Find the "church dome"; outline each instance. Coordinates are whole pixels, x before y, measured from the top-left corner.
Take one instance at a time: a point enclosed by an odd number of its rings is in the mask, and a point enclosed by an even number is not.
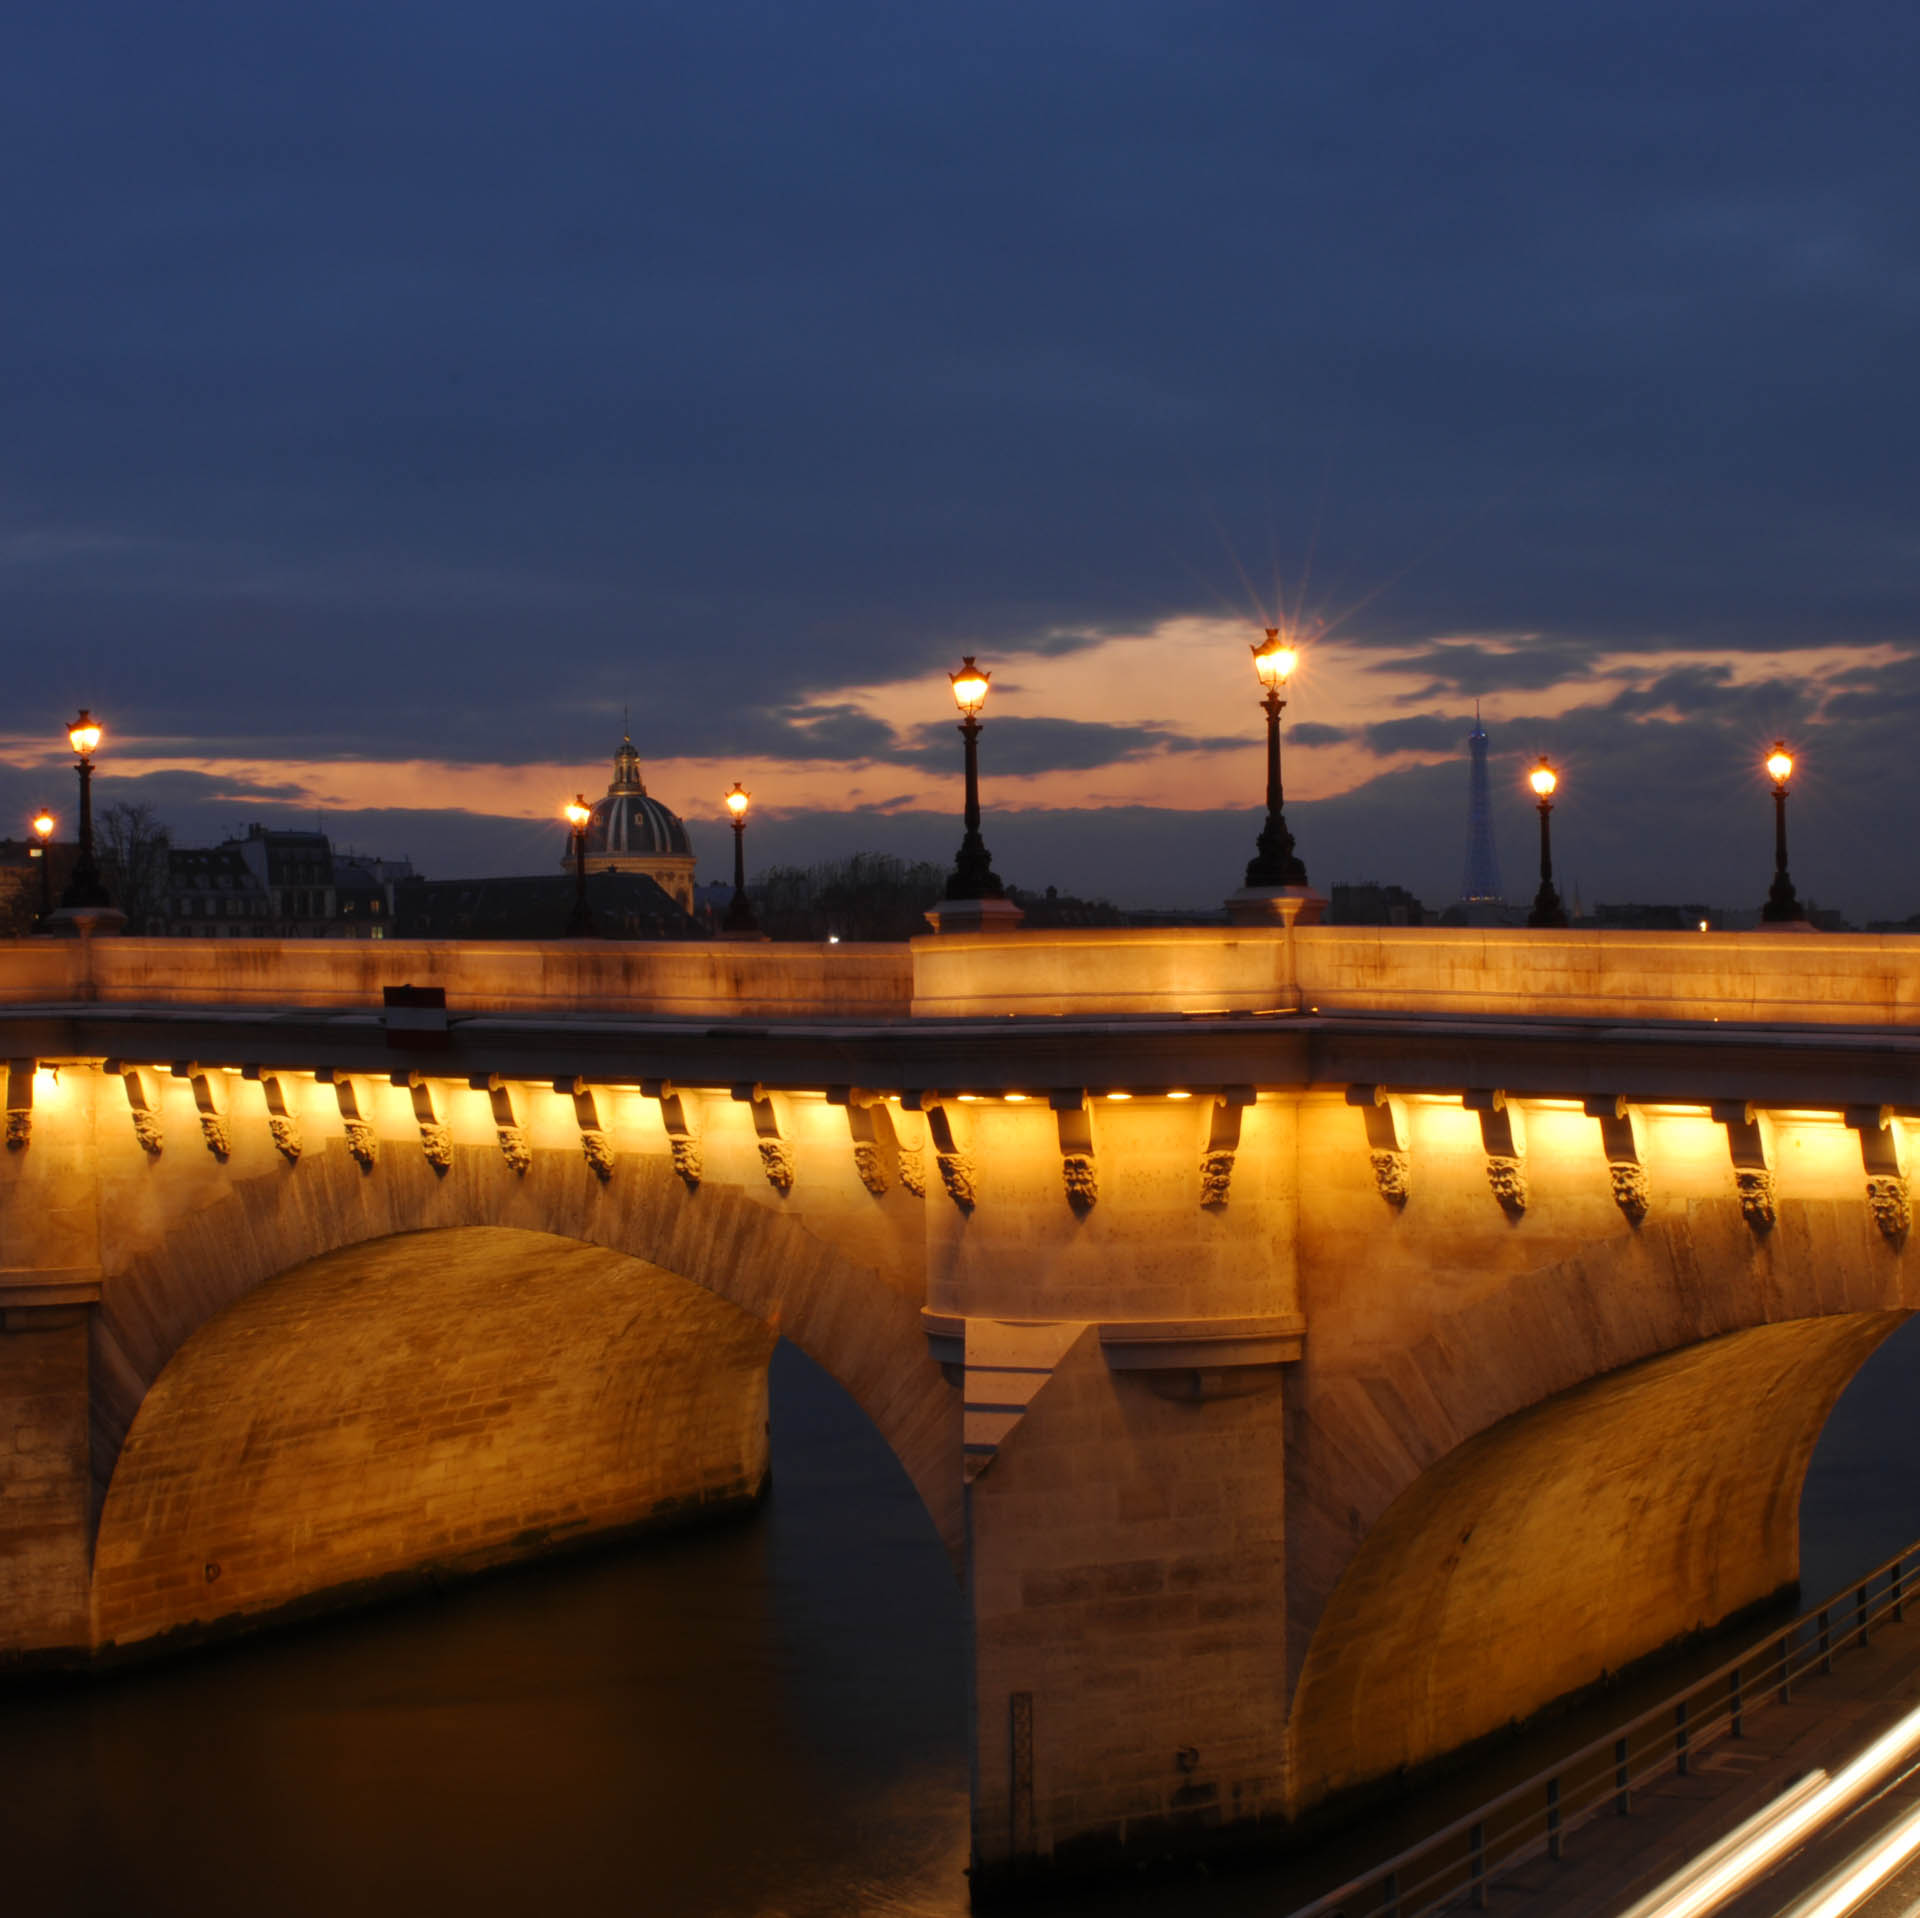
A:
[[[594,805],[587,831],[587,854],[589,863],[610,855],[691,857],[691,847],[684,823],[663,804],[643,793],[611,792]]]
[[[683,820],[646,792],[638,755],[629,736],[624,738],[614,759],[613,778],[604,796],[594,803],[585,833],[588,868],[644,873],[656,879],[669,894],[690,908],[695,855]],[[571,835],[561,863],[572,864]]]

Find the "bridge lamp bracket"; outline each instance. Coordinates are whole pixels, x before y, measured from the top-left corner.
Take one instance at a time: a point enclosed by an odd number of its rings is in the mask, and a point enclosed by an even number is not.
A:
[[[863,1185],[876,1198],[888,1191],[892,1175],[899,1167],[901,1149],[895,1134],[885,1095],[865,1088],[846,1086],[829,1086],[825,1093],[827,1103],[845,1110],[855,1170]]]
[[[1240,1142],[1243,1111],[1257,1101],[1257,1089],[1247,1084],[1219,1087],[1209,1105],[1208,1139],[1200,1165],[1201,1203],[1204,1209],[1223,1206],[1228,1202],[1232,1174]]]
[[[582,1077],[570,1076],[552,1080],[552,1089],[558,1095],[568,1097],[572,1103],[584,1160],[594,1176],[604,1183],[610,1180],[614,1168],[615,1156],[611,1140],[601,1118],[594,1091]]]
[[[1511,1105],[1503,1088],[1473,1088],[1462,1093],[1462,1106],[1478,1114],[1491,1191],[1510,1218],[1517,1220],[1526,1210],[1531,1197],[1525,1166],[1526,1145],[1521,1110]]]
[[[791,1142],[782,1130],[779,1114],[764,1084],[743,1082],[730,1086],[732,1100],[750,1105],[762,1169],[771,1187],[783,1196],[791,1191],[796,1176],[796,1162]]]
[[[1603,1154],[1616,1203],[1631,1224],[1639,1224],[1650,1207],[1650,1191],[1640,1119],[1624,1095],[1612,1094],[1584,1099],[1583,1112],[1599,1122]]]
[[[225,1164],[231,1153],[231,1133],[227,1116],[221,1112],[216,1100],[208,1070],[197,1061],[174,1062],[171,1068],[172,1076],[190,1083],[200,1123],[204,1142],[217,1161]]]
[[[641,1086],[642,1096],[656,1101],[668,1141],[674,1171],[690,1191],[697,1189],[703,1174],[700,1142],[690,1123],[681,1092],[670,1079],[642,1077]]]
[[[122,1078],[134,1132],[141,1149],[151,1157],[157,1157],[162,1150],[163,1132],[144,1073],[139,1067],[120,1059],[109,1059],[103,1062],[103,1072]]]
[[[35,1059],[8,1061],[5,1132],[6,1148],[11,1151],[21,1150],[30,1143],[32,1121]]]
[[[514,1104],[511,1090],[498,1073],[472,1075],[468,1081],[469,1089],[488,1095],[498,1145],[509,1168],[517,1175],[523,1175],[531,1166],[531,1146]]]
[[[1076,1215],[1084,1217],[1098,1199],[1098,1172],[1089,1102],[1084,1088],[1058,1088],[1049,1093],[1049,1105],[1054,1112],[1065,1194]]]
[[[1725,1128],[1740,1210],[1755,1231],[1769,1230],[1777,1220],[1776,1189],[1770,1128],[1763,1115],[1750,1101],[1723,1100],[1710,1103],[1710,1117]]]
[[[269,1132],[274,1146],[291,1165],[297,1165],[302,1153],[303,1143],[296,1117],[289,1107],[280,1075],[255,1062],[241,1067],[242,1079],[260,1084],[267,1110]]]
[[[1911,1224],[1911,1209],[1902,1129],[1891,1106],[1848,1107],[1844,1114],[1845,1124],[1859,1136],[1869,1209],[1884,1237],[1897,1246],[1903,1243]]]
[[[408,1092],[424,1155],[436,1174],[443,1174],[450,1168],[452,1151],[451,1130],[438,1109],[431,1084],[419,1070],[396,1070],[389,1074],[391,1086]]]
[[[1390,1096],[1381,1085],[1353,1085],[1346,1088],[1346,1104],[1360,1110],[1364,1121],[1370,1168],[1381,1196],[1391,1205],[1403,1206],[1411,1192],[1409,1138],[1404,1104]]]
[[[345,1130],[348,1152],[365,1172],[370,1172],[378,1159],[378,1137],[365,1113],[354,1077],[323,1067],[315,1073],[316,1081],[333,1084],[338,1110]]]

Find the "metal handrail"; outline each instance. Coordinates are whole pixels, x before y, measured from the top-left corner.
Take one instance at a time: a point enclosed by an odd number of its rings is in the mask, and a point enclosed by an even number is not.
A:
[[[1601,1811],[1608,1801],[1625,1817],[1635,1787],[1673,1768],[1684,1776],[1697,1752],[1720,1735],[1742,1736],[1745,1719],[1771,1701],[1788,1702],[1793,1682],[1811,1669],[1829,1673],[1835,1651],[1866,1643],[1880,1622],[1901,1622],[1920,1542],[1914,1542],[1870,1572],[1685,1687],[1408,1848],[1290,1914],[1292,1918],[1424,1918],[1463,1898],[1474,1908],[1484,1908],[1489,1879],[1543,1849],[1558,1859],[1567,1833]],[[1875,1604],[1872,1589],[1884,1583],[1884,1600]]]

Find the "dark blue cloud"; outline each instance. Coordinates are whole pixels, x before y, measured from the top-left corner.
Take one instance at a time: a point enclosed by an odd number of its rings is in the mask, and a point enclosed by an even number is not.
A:
[[[1537,692],[1584,676],[1603,649],[1596,641],[1543,635],[1512,640],[1496,645],[1474,641],[1444,640],[1382,658],[1375,669],[1384,672],[1418,672],[1431,675],[1425,687],[1406,697],[1413,703],[1450,695],[1466,700],[1498,692]]]
[[[1460,752],[1465,750],[1465,741],[1472,728],[1472,716],[1455,713],[1421,713],[1363,728],[1363,738],[1373,752],[1384,755],[1407,751],[1426,753]]]
[[[8,271],[0,287],[0,616],[17,651],[16,723],[52,732],[82,698],[144,733],[478,758],[587,755],[628,700],[648,755],[777,739],[821,757],[877,749],[858,714],[779,719],[846,684],[1194,612],[1272,613],[1274,571],[1356,642],[1405,649],[1446,633],[1538,633],[1525,650],[1432,647],[1433,700],[1543,687],[1595,649],[1911,640],[1920,596],[1913,289],[1920,281],[1920,130],[1907,97],[1920,16],[1879,5],[1464,4],[971,6],[486,4],[286,8],[85,2],[29,11],[0,66],[9,155]]]

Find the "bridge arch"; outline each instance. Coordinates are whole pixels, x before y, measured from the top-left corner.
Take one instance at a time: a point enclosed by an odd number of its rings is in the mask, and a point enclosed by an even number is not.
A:
[[[454,1317],[504,1293],[502,1273],[515,1263],[547,1285],[557,1310],[584,1313],[581,1351],[641,1379],[680,1358],[709,1394],[704,1419],[764,1418],[764,1366],[777,1335],[789,1336],[859,1403],[912,1479],[951,1553],[961,1542],[958,1405],[927,1352],[916,1299],[791,1215],[714,1181],[689,1192],[662,1161],[626,1156],[604,1184],[576,1155],[538,1151],[525,1175],[512,1174],[496,1153],[459,1148],[444,1176],[396,1151],[371,1176],[331,1147],[294,1167],[238,1180],[107,1275],[92,1331],[97,1639],[114,1638],[140,1530],[164,1531],[169,1508],[163,1450],[146,1436],[186,1412],[190,1387],[213,1391],[249,1340],[262,1361],[278,1340],[289,1352],[302,1334],[299,1287],[350,1316],[353,1293],[415,1316],[397,1332],[431,1345],[434,1301]],[[743,1496],[752,1456],[735,1445],[733,1472],[722,1469],[723,1444],[693,1471],[718,1496]],[[635,1415],[632,1402],[600,1402],[591,1418],[611,1430]],[[379,1350],[344,1338],[338,1362],[383,1365]],[[635,1485],[615,1523],[644,1516],[645,1486]],[[651,1314],[653,1343],[641,1349],[627,1320]],[[480,1380],[493,1362],[473,1353],[460,1362]],[[456,1283],[459,1252],[479,1262],[476,1274]],[[557,1386],[548,1411],[560,1417],[568,1393]],[[226,1428],[202,1407],[207,1433]]]
[[[1299,1416],[1324,1491],[1308,1510],[1295,1509],[1294,1577],[1337,1562],[1338,1577],[1301,1594],[1292,1619],[1291,1801],[1297,1810],[1458,1748],[1675,1640],[1775,1595],[1798,1578],[1800,1489],[1821,1427],[1856,1371],[1917,1303],[1905,1256],[1845,1206],[1787,1203],[1774,1234],[1757,1240],[1731,1200],[1695,1202],[1684,1215],[1553,1266],[1447,1316],[1386,1363],[1386,1376],[1326,1380]]]

